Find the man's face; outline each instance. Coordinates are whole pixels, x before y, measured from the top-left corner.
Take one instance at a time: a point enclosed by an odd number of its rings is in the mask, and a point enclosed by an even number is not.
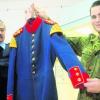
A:
[[[91,22],[95,30],[100,33],[100,6],[94,6],[96,7],[92,7],[90,12],[91,14]]]
[[[0,28],[0,42],[3,42],[5,38],[5,28]]]

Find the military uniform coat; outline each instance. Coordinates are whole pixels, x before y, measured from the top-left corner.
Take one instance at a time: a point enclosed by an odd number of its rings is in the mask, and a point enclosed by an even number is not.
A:
[[[7,100],[58,100],[56,86],[55,79],[53,71],[54,61],[55,63],[55,59],[57,56],[59,60],[64,67],[65,71],[69,71],[69,76],[72,80],[72,81],[76,88],[77,87],[83,83],[85,82],[85,77],[86,79],[87,75],[84,69],[81,64],[78,60],[75,54],[66,40],[63,36],[61,31],[59,28],[58,24],[56,24],[52,25],[47,23],[43,20],[41,18],[37,18],[30,24],[31,23],[26,23],[26,24],[19,33],[12,41],[10,45],[11,47],[9,64],[8,81],[8,86],[7,93],[8,95]],[[34,66],[34,70],[33,72],[32,65],[32,54],[31,50],[32,42],[32,36],[34,33],[34,49],[35,59]],[[75,73],[78,72],[79,74],[78,78],[74,73]],[[80,80],[77,79],[79,78]],[[73,80],[74,78],[74,82]]]

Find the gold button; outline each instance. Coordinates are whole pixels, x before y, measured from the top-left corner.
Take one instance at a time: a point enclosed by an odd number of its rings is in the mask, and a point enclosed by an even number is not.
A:
[[[79,73],[77,71],[76,76],[79,76]]]
[[[36,52],[32,51],[32,55],[33,54]]]
[[[32,37],[34,37],[34,33],[33,32]]]
[[[31,73],[35,74],[37,72],[34,71]]]
[[[33,59],[32,57],[32,61],[35,61],[35,56]]]
[[[34,47],[34,45],[32,45],[32,50]]]
[[[77,81],[80,82],[81,80],[81,78],[78,78]]]
[[[78,68],[74,68],[75,72],[77,69]]]
[[[33,69],[35,66],[36,65],[32,65]]]
[[[34,42],[34,39],[32,39],[32,42]]]

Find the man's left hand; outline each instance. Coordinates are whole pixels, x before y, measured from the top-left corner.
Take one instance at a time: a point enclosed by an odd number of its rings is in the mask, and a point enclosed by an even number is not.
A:
[[[87,92],[96,93],[100,93],[100,79],[96,78],[92,79],[87,79],[87,83],[84,83],[85,88],[86,86]]]

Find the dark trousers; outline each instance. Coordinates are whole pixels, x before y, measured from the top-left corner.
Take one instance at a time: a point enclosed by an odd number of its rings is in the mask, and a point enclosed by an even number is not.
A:
[[[8,100],[6,99],[7,95],[7,78],[3,77],[0,77],[0,100]]]

